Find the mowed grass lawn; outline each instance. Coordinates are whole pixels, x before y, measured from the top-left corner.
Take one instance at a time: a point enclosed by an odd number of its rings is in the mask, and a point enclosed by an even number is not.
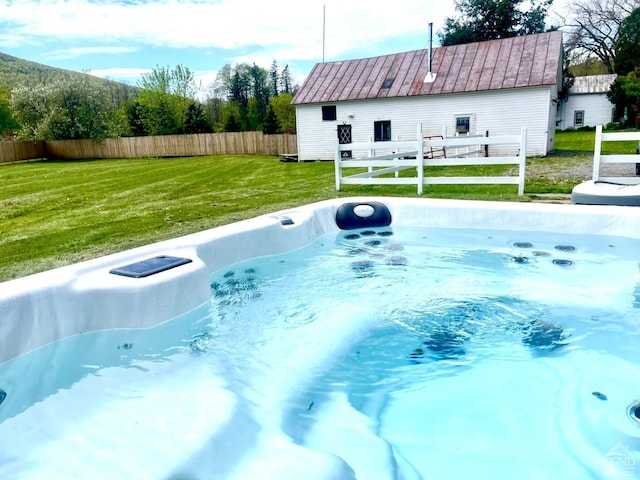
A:
[[[71,161],[39,161],[0,165],[0,281],[6,280],[154,242],[183,235],[271,212],[329,198],[363,195],[417,196],[416,186],[344,186],[341,192],[336,192],[333,162],[284,163],[271,156],[211,156],[206,157]],[[438,185],[425,188],[424,197],[514,201],[531,201],[531,196],[518,197],[515,185]],[[446,175],[499,175],[505,173],[510,166],[448,168]],[[527,193],[558,192],[558,186],[528,177]],[[536,159],[540,162],[563,163],[562,158]],[[593,144],[593,132],[571,132],[591,134],[591,146],[579,147],[589,151]],[[560,193],[570,193],[570,184],[560,187]],[[588,136],[581,136],[583,144]]]

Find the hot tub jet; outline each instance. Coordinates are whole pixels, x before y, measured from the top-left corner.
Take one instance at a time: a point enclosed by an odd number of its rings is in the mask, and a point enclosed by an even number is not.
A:
[[[640,400],[636,400],[638,401],[635,401],[628,407],[627,412],[629,417],[634,423],[639,424],[640,424]]]

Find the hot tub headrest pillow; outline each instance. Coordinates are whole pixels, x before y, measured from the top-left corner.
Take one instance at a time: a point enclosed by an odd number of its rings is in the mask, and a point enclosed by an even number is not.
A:
[[[338,208],[336,214],[336,223],[339,228],[343,230],[350,230],[364,228],[383,227],[390,226],[392,219],[391,214],[387,206],[379,202],[367,202],[357,203],[345,203]]]

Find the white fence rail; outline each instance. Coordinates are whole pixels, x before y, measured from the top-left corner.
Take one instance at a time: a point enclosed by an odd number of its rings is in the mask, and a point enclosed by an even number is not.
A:
[[[522,129],[520,135],[488,137],[475,137],[423,138],[422,125],[418,125],[416,138],[412,140],[377,142],[372,141],[337,145],[335,160],[336,190],[341,190],[341,185],[356,184],[417,184],[418,194],[423,194],[423,185],[438,184],[511,184],[518,185],[518,195],[524,195],[524,189],[526,154],[526,129]],[[493,165],[518,165],[518,176],[431,176],[427,174],[430,166]],[[451,158],[427,158],[429,152],[441,150],[470,148],[470,155],[477,155],[478,149],[492,145],[513,145],[514,156],[489,156],[472,158],[458,154]],[[344,170],[350,168],[366,168],[367,171],[344,176]],[[400,176],[399,172],[411,169],[415,170],[415,175]],[[365,151],[368,156],[360,157],[352,153]],[[348,151],[352,154],[344,156]]]
[[[593,168],[593,182],[605,182],[625,184],[635,184],[640,183],[636,177],[600,176],[600,166],[604,164],[629,163],[640,164],[640,132],[619,132],[603,133],[603,128],[601,124],[596,127]],[[602,154],[602,142],[612,142],[615,141],[638,141],[638,147],[635,154]],[[636,165],[636,175],[638,168]]]

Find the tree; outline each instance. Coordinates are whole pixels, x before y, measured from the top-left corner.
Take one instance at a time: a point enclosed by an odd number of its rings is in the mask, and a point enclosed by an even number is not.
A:
[[[258,66],[254,63],[250,69],[252,97],[255,99],[255,105],[257,125],[252,125],[252,130],[260,128],[266,116],[270,96],[267,82],[268,74],[266,70]]]
[[[19,136],[26,139],[43,140],[72,139],[90,139],[99,140],[109,137],[122,135],[124,129],[122,119],[112,102],[110,92],[94,83],[77,79],[70,78],[55,81],[46,85],[17,87],[12,91],[10,106],[13,117],[20,125]]]
[[[296,119],[295,106],[291,104],[293,97],[292,93],[283,93],[271,100],[269,105],[273,110],[280,126],[280,130],[286,133],[295,133],[296,129]]]
[[[4,137],[9,134],[15,131],[19,128],[19,125],[12,115],[10,108],[10,103],[11,93],[6,89],[0,85],[0,138]]]
[[[143,90],[135,101],[140,106],[128,111],[129,121],[144,126],[143,130],[149,135],[160,135],[181,133],[185,132],[185,124],[188,110],[191,104],[195,101],[201,87],[195,80],[194,72],[180,64],[173,68],[158,66],[151,71],[142,75],[138,86]],[[145,116],[140,118],[132,117],[131,113]]]
[[[204,111],[210,124],[211,124],[214,131],[222,131],[225,120],[226,104],[227,102],[221,98],[211,97],[206,99]]]
[[[565,48],[563,54],[562,61],[563,65],[562,76],[562,86],[558,94],[559,100],[567,100],[569,94],[569,90],[573,85],[575,81],[575,77],[570,68],[570,58]]]
[[[624,76],[619,75],[611,85],[610,90],[607,94],[608,99],[615,105],[621,122],[628,127],[640,127],[640,66],[633,71]]]
[[[149,115],[149,109],[141,103],[135,100],[128,103],[125,107],[125,111],[130,129],[130,134],[133,136],[144,136],[148,135],[148,131],[146,121]]]
[[[280,125],[277,117],[273,107],[270,103],[267,108],[266,116],[263,122],[262,128],[263,134],[275,134],[280,133]]]
[[[272,64],[271,68],[269,72],[270,82],[269,86],[270,90],[270,97],[272,98],[278,96],[279,92],[279,79],[278,66],[276,61],[274,60]]]
[[[136,132],[143,135],[165,135],[182,133],[184,125],[179,124],[174,98],[171,95],[145,90],[134,101],[134,106],[127,110],[127,116],[132,132]]]
[[[538,33],[545,31],[545,20],[549,8],[553,0],[531,0],[529,9],[525,10],[523,6],[524,0],[455,0],[455,7],[460,16],[446,18],[443,32],[438,33],[443,46],[469,43],[517,36]]]
[[[193,102],[188,105],[185,121],[184,133],[190,134],[199,133],[210,133],[212,129],[203,108],[201,104],[197,102]]]
[[[241,131],[241,126],[237,120],[235,114],[231,113],[227,118],[224,129],[228,132],[237,132]]]
[[[282,72],[281,77],[281,87],[282,85],[281,93],[293,94],[293,86],[289,69],[288,65],[286,65]]]
[[[270,72],[254,64],[250,65],[243,63],[234,66],[226,65],[219,71],[214,82],[209,88],[208,93],[213,98],[208,98],[206,104],[207,115],[218,130],[221,128],[227,131],[231,128],[239,130],[259,130],[265,128],[264,124],[271,101],[286,92],[289,105],[292,98],[291,94],[293,89],[288,66],[279,75],[277,64],[274,60]],[[295,113],[292,121],[287,119],[285,128],[279,107],[274,106],[275,114],[282,128],[290,131],[295,130]],[[280,95],[274,97],[274,91],[279,91]],[[234,121],[229,121],[232,114]]]
[[[248,114],[248,106],[250,95],[250,79],[242,69],[236,68],[231,81],[229,96],[229,101],[235,104],[238,109],[238,114],[235,119],[240,127],[240,130],[247,130],[249,125]]]
[[[569,6],[569,16],[563,20],[569,33],[565,37],[565,44],[572,55],[572,63],[583,63],[591,57],[599,59],[605,67],[607,73],[616,73],[614,62],[615,56],[615,46],[623,20],[630,15],[634,9],[640,7],[640,0],[572,0]]]
[[[625,75],[633,71],[640,66],[640,8],[637,8],[625,19],[621,25],[615,44],[615,70],[617,74]]]

